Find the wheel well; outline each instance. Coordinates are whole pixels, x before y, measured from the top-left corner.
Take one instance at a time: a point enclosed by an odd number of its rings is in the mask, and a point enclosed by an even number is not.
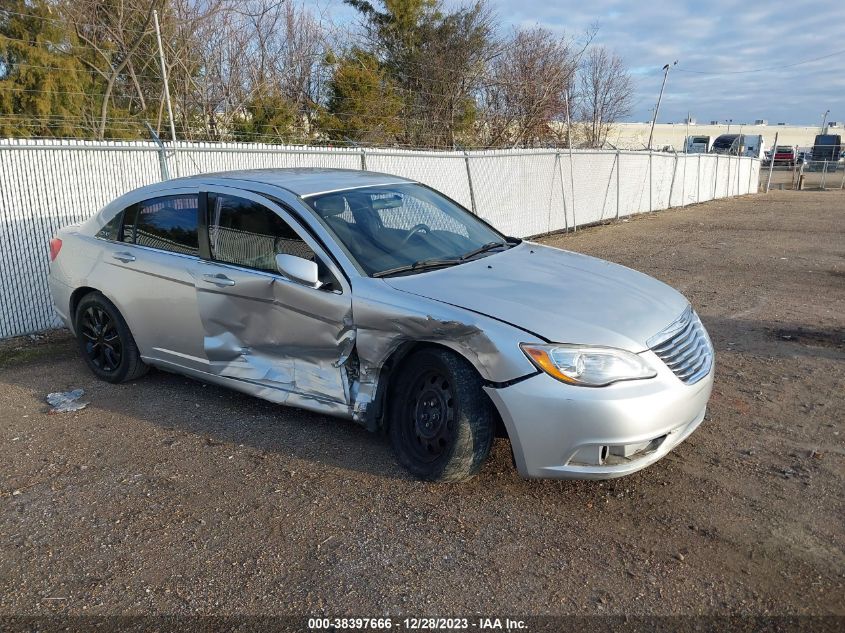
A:
[[[76,313],[77,307],[84,296],[93,292],[99,292],[95,288],[83,286],[74,290],[70,297],[69,316],[71,323],[75,323]]]
[[[367,426],[373,431],[378,430],[387,431],[387,421],[386,417],[388,397],[391,391],[395,377],[399,374],[406,360],[415,352],[425,349],[438,349],[458,354],[469,362],[467,358],[452,348],[438,343],[415,341],[409,341],[402,344],[395,350],[391,354],[383,364],[380,370],[376,395],[374,400],[375,410]],[[495,405],[490,400],[490,405],[495,414],[496,424],[495,436],[500,437],[507,437],[507,431]],[[474,371],[478,372],[474,365],[470,362]]]

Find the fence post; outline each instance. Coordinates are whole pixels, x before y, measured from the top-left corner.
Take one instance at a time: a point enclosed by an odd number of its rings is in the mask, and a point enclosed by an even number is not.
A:
[[[619,220],[620,210],[620,170],[621,166],[620,162],[621,158],[621,153],[618,148],[616,151],[616,219]]]
[[[653,212],[653,174],[652,159],[653,153],[649,148],[649,159],[648,163],[649,177],[649,212]]]
[[[149,123],[145,121],[144,123],[148,130],[153,140],[158,147],[158,153],[160,168],[161,180],[166,181],[170,179],[169,169],[167,162],[166,148],[161,140],[155,132]]]
[[[574,161],[571,140],[571,138],[568,144],[569,161],[571,193],[571,201],[573,220],[573,232],[577,232],[576,207],[574,176]]]
[[[698,153],[697,167],[696,190],[696,204],[701,202],[700,192],[701,176],[701,153]]]
[[[751,187],[753,179],[753,165],[754,167],[753,159],[749,159],[752,161],[749,165],[749,175],[747,189],[746,193],[751,194]],[[758,178],[758,185],[756,193],[759,189],[759,175]]]
[[[568,214],[565,193],[564,179],[562,173],[562,162],[560,159],[560,152],[556,150],[556,157],[559,174],[559,177],[561,189],[561,193],[563,204],[564,216],[565,232],[568,232]]]
[[[365,149],[366,148],[362,147],[360,148],[361,154],[361,170],[366,171],[367,169],[366,156]]]
[[[672,198],[678,163],[678,155],[676,150],[674,154],[673,172],[672,177],[670,184],[670,189],[667,208],[672,209]]]
[[[843,175],[842,180],[840,186],[840,190],[845,189],[845,166],[843,166]]]
[[[181,175],[177,150],[177,143],[174,118],[168,80],[167,69],[162,42],[158,15],[158,11],[153,11],[153,15],[161,70],[164,93],[164,97],[166,102],[171,134],[171,142],[173,146],[174,167],[177,177]]]
[[[821,190],[825,190],[826,175],[828,163],[828,159],[825,159],[823,167],[823,170],[821,184],[820,188]]]
[[[472,214],[478,215],[477,210],[472,177],[471,173],[470,164],[470,158],[468,152],[464,151],[465,164],[470,196]]]
[[[686,151],[684,153],[684,166],[683,170],[682,191],[682,201],[681,206],[686,206],[687,202],[686,197],[686,179],[687,171],[688,155]]]
[[[713,199],[718,199],[718,177],[719,157],[719,153],[715,154],[716,160],[715,168],[714,183]]]
[[[771,182],[774,163],[774,159],[777,147],[778,133],[776,133],[770,156],[769,172],[768,174],[765,192],[768,193],[770,189]]]

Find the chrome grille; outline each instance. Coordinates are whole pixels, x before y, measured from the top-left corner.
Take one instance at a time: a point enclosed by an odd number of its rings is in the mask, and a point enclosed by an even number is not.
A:
[[[714,352],[708,335],[696,313],[690,305],[676,321],[647,341],[649,347],[673,372],[680,380],[689,385],[694,384],[706,376],[712,368]]]

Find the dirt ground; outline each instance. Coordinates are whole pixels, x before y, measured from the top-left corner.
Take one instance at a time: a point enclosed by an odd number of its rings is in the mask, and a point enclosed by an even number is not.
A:
[[[119,387],[96,381],[83,364],[66,332],[31,341],[26,337],[0,344],[0,614],[354,614],[358,615],[553,614],[845,614],[845,192],[786,191],[668,211],[543,239],[549,244],[609,259],[652,274],[681,290],[698,309],[717,349],[717,379],[708,415],[701,427],[668,457],[638,474],[609,482],[523,481],[512,467],[508,441],[499,439],[481,476],[466,484],[436,485],[411,480],[395,462],[386,439],[346,422],[278,406],[159,371]],[[91,405],[77,413],[47,415],[47,392],[83,387]]]

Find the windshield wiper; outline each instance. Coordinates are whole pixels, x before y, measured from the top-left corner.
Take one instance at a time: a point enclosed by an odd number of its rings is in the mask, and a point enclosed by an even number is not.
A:
[[[492,241],[494,242],[489,242],[461,256],[460,257],[460,261],[464,261],[470,258],[475,256],[486,252],[491,250],[495,248],[508,246],[508,243],[500,241]]]
[[[372,277],[376,278],[388,276],[401,273],[460,264],[472,257],[482,254],[495,248],[512,246],[517,245],[509,242],[497,241],[491,241],[471,251],[460,256],[449,258],[435,258],[420,260],[411,264],[404,265],[373,273]]]
[[[413,263],[392,268],[377,272],[372,274],[372,278],[378,278],[400,273],[441,267],[455,265],[461,263],[462,258],[441,258],[437,259],[433,258],[431,259],[420,260]]]

